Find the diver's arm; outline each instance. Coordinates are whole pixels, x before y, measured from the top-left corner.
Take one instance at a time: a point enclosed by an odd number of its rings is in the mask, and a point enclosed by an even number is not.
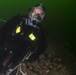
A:
[[[3,45],[3,43],[7,37],[7,35],[9,32],[13,32],[11,31],[16,27],[17,23],[18,25],[21,19],[21,16],[16,16],[12,18],[4,24],[0,30],[0,47],[2,43]]]
[[[5,23],[0,30],[0,33],[9,33],[7,32],[12,31],[15,26],[20,23],[21,19],[21,16],[16,16],[12,18]]]
[[[30,57],[28,60],[30,62],[32,62],[38,59],[41,54],[46,50],[46,45],[47,47],[46,43],[47,45],[46,40],[44,33],[39,32],[42,34],[38,35],[38,39],[39,39],[35,44],[33,48],[33,49],[37,49]]]

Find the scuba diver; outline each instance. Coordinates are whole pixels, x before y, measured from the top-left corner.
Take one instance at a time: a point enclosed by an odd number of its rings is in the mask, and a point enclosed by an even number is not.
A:
[[[41,23],[44,19],[45,15],[45,9],[43,5],[41,4],[39,4],[37,5],[32,8],[31,9],[28,15],[29,16],[24,16],[18,15],[14,17],[5,23],[5,24],[0,30],[0,70],[1,72],[5,72],[8,69],[13,68],[14,64],[15,66],[22,61],[26,54],[26,56],[25,60],[29,61],[27,62],[32,62],[38,59],[40,54],[44,52],[46,45],[45,37],[45,33],[44,29],[41,25]]]

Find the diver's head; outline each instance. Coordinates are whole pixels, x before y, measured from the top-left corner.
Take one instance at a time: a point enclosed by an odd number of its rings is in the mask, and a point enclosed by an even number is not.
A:
[[[31,21],[35,21],[37,23],[41,23],[45,16],[45,10],[42,4],[37,4],[39,5],[34,6],[31,10],[29,14],[29,16],[31,19]]]

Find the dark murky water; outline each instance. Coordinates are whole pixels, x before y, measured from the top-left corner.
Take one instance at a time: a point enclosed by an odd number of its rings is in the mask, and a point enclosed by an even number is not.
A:
[[[50,41],[50,43],[48,49],[47,49],[49,53],[53,52],[54,53],[58,56],[57,57],[61,59],[63,65],[65,65],[69,71],[71,75],[76,75],[76,58],[73,51],[71,49],[68,43],[61,43],[57,41]]]

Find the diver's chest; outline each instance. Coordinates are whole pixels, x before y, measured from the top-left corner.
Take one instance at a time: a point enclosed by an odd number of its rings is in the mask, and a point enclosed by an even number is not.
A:
[[[17,40],[22,42],[23,41],[29,41],[27,42],[32,41],[33,41],[33,42],[37,40],[38,40],[39,36],[40,33],[38,28],[35,28],[31,26],[23,26],[17,25],[19,26],[15,27],[13,31],[9,33],[7,37],[11,39],[12,40]]]

